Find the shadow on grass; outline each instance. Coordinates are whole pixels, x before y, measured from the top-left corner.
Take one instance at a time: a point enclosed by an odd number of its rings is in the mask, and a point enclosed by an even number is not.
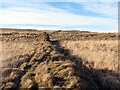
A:
[[[79,67],[81,64],[84,68],[85,67],[86,70],[90,72],[91,73],[87,73],[84,71],[80,71],[80,72],[85,74],[86,76],[86,74],[94,79],[94,81],[100,88],[100,90],[104,90],[108,89],[109,90],[114,90],[112,89],[116,90],[120,90],[120,74],[115,72],[111,70],[103,69],[105,70],[101,69],[95,69],[91,67],[90,68],[90,63],[86,61],[83,61],[80,57],[71,55],[70,52],[70,50],[69,49],[65,49],[65,48],[61,46],[60,42],[56,40],[57,41],[51,41],[52,46],[53,45],[56,45],[57,51],[58,52],[64,55],[66,58],[67,59],[72,61],[76,63],[75,64]],[[83,77],[81,78],[87,79],[87,81],[92,80],[89,78],[87,78],[83,76],[77,76],[79,77]],[[76,72],[79,72],[77,69]],[[94,62],[93,63],[94,65]],[[86,64],[83,64],[84,63]]]

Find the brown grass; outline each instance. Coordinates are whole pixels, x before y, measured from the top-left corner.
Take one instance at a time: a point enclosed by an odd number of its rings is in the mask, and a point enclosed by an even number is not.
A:
[[[120,81],[118,78],[116,73],[110,73],[110,71],[117,71],[117,69],[118,63],[116,62],[118,57],[117,58],[118,46],[117,37],[117,33],[109,34],[101,34],[88,32],[70,31],[47,31],[23,30],[17,30],[17,29],[9,31],[9,29],[4,29],[3,34],[0,38],[2,38],[2,44],[1,42],[2,49],[2,53],[0,53],[2,60],[1,59],[2,69],[1,68],[2,76],[2,89],[9,88],[32,88],[30,89],[39,88],[74,88],[89,89],[90,87],[97,90],[102,89],[108,88],[110,89],[115,88],[119,88]],[[55,40],[60,40],[58,41],[54,41]],[[63,41],[60,43],[59,41]],[[103,39],[100,41],[98,40]]]
[[[90,62],[92,62],[90,63],[94,65],[92,67],[96,69],[106,69],[110,70],[115,71],[117,72],[118,68],[118,63],[119,65],[118,60],[118,40],[109,40],[111,41],[105,40],[99,40],[101,41],[93,40],[88,40],[84,41],[65,41],[60,44],[67,49],[69,49],[71,52],[71,54],[82,58],[82,60]]]

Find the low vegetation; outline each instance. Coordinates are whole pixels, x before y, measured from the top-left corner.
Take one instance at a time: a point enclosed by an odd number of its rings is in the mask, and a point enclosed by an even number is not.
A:
[[[13,30],[3,29],[2,35],[0,38],[1,38],[2,46],[2,61],[1,59],[2,67],[1,71],[2,73],[2,84],[1,88],[3,89],[10,88],[18,88],[16,89],[25,88],[35,89],[44,88],[78,88],[82,90],[90,90],[88,89],[101,90],[106,89],[106,88],[110,90],[115,89],[119,89],[120,87],[120,80],[118,71],[118,64],[117,60],[118,52],[118,44],[117,40],[119,36],[117,33],[110,33],[106,34],[96,33],[76,31],[46,31],[24,30],[19,30],[15,29]]]

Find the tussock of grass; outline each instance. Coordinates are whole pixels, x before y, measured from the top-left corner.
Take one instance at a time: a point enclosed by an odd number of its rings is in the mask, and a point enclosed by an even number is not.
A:
[[[75,55],[77,50],[77,54],[85,55],[89,55],[88,52],[84,53],[82,48],[84,48],[84,50],[88,50],[91,43],[85,43],[89,46],[80,47],[79,43],[74,47],[74,44],[72,44],[73,40],[87,40],[91,39],[97,40],[95,39],[102,40],[107,39],[107,40],[111,39],[113,40],[117,38],[115,33],[113,34],[102,34],[98,33],[82,32],[76,31],[71,33],[71,31],[64,32],[62,31],[58,31],[52,32],[54,31],[44,32],[40,32],[32,31],[30,34],[29,30],[28,30],[24,32],[22,31],[19,33],[8,33],[7,35],[5,31],[3,36],[4,40],[3,39],[4,46],[4,50],[7,50],[7,53],[4,52],[3,60],[2,62],[4,63],[3,66],[5,68],[2,72],[2,89],[9,88],[14,88],[14,87],[19,89],[22,88],[28,88],[32,89],[37,88],[77,88],[84,90],[91,88],[96,90],[100,88],[101,87],[99,83],[101,83],[101,81],[103,81],[101,85],[106,87],[108,85],[104,82],[109,79],[112,77],[111,76],[104,78],[105,76],[102,74],[95,71],[98,71],[93,69],[95,62],[94,64],[91,60],[90,62],[84,61],[77,61],[82,59],[84,58],[79,59],[75,58],[71,55],[70,56],[69,50],[73,49],[73,51]],[[67,45],[64,47],[71,46],[67,48],[68,49],[59,46],[60,43],[57,41],[51,41],[54,40],[70,40],[67,44],[61,45]],[[92,53],[95,49],[101,49],[106,52],[106,45],[102,44],[100,45],[98,44],[97,48],[93,49],[94,47],[90,49]],[[112,84],[117,85],[120,83],[116,83],[117,78],[112,80],[116,82],[112,83]],[[78,50],[74,49],[76,47],[81,48],[81,50],[77,49]],[[112,49],[111,47],[111,51],[115,50],[114,46]],[[13,52],[10,57],[8,53],[10,53]],[[107,82],[108,83],[110,87],[110,81]],[[103,75],[102,78],[100,78],[100,75]],[[12,48],[9,46],[13,44]],[[85,44],[83,43],[81,42],[81,45]],[[98,48],[100,47],[105,47],[103,48]],[[7,54],[8,56],[6,57],[5,57]]]
[[[4,84],[3,87],[10,88],[15,88],[16,86],[16,84],[12,82],[8,82],[5,86]]]
[[[33,76],[34,78],[34,73],[30,72],[27,72],[21,79],[21,88],[33,88],[34,87],[35,88],[36,83],[34,81]]]

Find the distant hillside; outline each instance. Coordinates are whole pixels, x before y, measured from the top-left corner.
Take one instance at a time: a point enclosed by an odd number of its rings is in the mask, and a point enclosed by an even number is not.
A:
[[[36,33],[36,35],[42,32],[47,32],[49,35],[51,40],[61,40],[59,41],[68,40],[75,40],[73,41],[78,40],[118,40],[119,36],[120,38],[120,33],[102,33],[92,32],[84,31],[80,31],[74,30],[76,31],[72,30],[74,31],[69,30],[71,31],[67,30],[69,31],[56,30],[58,31],[48,30],[39,30],[25,29],[9,29],[3,28],[1,33],[3,34],[1,35],[10,35],[21,34],[32,37],[34,33],[34,36]]]

